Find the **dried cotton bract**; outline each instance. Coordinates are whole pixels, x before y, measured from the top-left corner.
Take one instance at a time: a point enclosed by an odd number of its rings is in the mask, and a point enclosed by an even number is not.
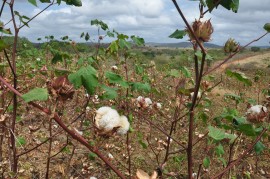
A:
[[[267,109],[265,106],[259,105],[254,105],[256,106],[252,106],[247,110],[246,114],[248,122],[249,121],[253,123],[255,123],[264,122],[268,114]]]
[[[109,132],[116,128],[118,128],[116,132],[118,133],[116,134],[122,135],[126,134],[129,129],[130,124],[125,116],[119,116],[118,112],[110,107],[105,106],[100,108],[96,111],[95,121],[96,127],[101,130],[104,130],[105,132]]]

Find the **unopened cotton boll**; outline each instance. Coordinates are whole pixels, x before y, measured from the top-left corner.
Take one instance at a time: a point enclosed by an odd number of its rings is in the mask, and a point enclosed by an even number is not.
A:
[[[117,111],[109,107],[106,106],[104,107],[99,108],[96,112],[95,122],[97,127],[100,129],[104,129],[105,131],[109,131],[113,129],[113,128],[118,126],[119,122],[119,115]]]
[[[119,122],[119,129],[117,130],[117,134],[122,135],[126,134],[128,132],[130,125],[129,121],[128,121],[127,117],[122,115],[121,117],[120,115]]]

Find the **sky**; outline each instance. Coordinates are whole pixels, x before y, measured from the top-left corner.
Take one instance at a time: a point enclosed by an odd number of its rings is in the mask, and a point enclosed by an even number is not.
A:
[[[82,0],[82,7],[68,6],[63,1],[60,6],[56,5],[52,6],[47,10],[41,14],[29,24],[30,28],[26,27],[22,28],[19,35],[26,37],[35,43],[39,37],[43,38],[49,35],[54,35],[56,39],[68,35],[73,40],[79,42],[84,40],[79,38],[82,32],[88,32],[94,42],[97,38],[97,28],[90,25],[90,21],[94,19],[98,19],[103,21],[108,24],[109,28],[128,35],[136,35],[144,38],[146,42],[168,43],[187,42],[188,38],[178,40],[167,37],[177,29],[184,30],[186,26],[176,10],[171,0]],[[237,14],[227,10],[220,6],[210,14],[206,15],[203,20],[211,19],[214,28],[214,32],[211,39],[211,43],[223,45],[229,37],[233,38],[242,45],[243,45],[257,38],[265,33],[263,26],[266,23],[270,22],[270,4],[269,0],[240,0],[240,6]],[[198,1],[182,0],[178,0],[177,2],[184,13],[189,23],[192,23],[195,19],[199,17],[198,5]],[[47,5],[39,2],[38,7],[33,6],[26,0],[16,0],[14,10],[18,11],[22,15],[32,17]],[[0,20],[4,22],[10,21],[10,11],[7,5]],[[270,34],[263,39],[252,45],[270,46]],[[105,41],[107,42],[113,39],[106,38]],[[100,34],[105,34],[102,30]],[[9,24],[6,27],[13,25]]]

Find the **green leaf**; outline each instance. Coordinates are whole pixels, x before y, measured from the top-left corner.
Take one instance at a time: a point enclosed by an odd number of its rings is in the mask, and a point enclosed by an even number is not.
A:
[[[8,46],[3,39],[0,39],[0,51],[1,51],[6,48],[8,47]]]
[[[238,126],[238,130],[248,136],[256,136],[256,132],[252,124],[242,124]]]
[[[86,66],[88,67],[83,67],[79,69],[76,73],[70,74],[68,77],[69,81],[73,84],[76,89],[77,89],[82,86],[86,89],[88,93],[93,95],[95,92],[95,90],[98,85],[98,79],[96,73],[97,73],[95,69],[91,66]]]
[[[7,29],[3,28],[4,27],[0,25],[0,32],[2,33],[11,35],[12,33],[10,29],[11,28]]]
[[[215,140],[219,141],[225,138],[225,132],[223,130],[210,126],[207,128],[209,129],[209,133],[208,135]]]
[[[110,53],[113,53],[118,52],[119,47],[118,46],[117,41],[112,41],[109,47],[108,46]]]
[[[182,66],[179,68],[180,70],[186,78],[190,78],[191,76],[191,72],[184,66]]]
[[[127,48],[125,49],[130,49],[131,47],[131,46],[130,42],[127,41],[123,39],[119,39],[119,47],[122,49]]]
[[[85,34],[83,31],[80,36],[80,38],[82,38],[86,35]]]
[[[195,53],[196,56],[200,59],[202,59],[202,55],[203,55],[201,51],[197,50]]]
[[[221,157],[218,157],[218,161],[219,159],[222,163],[224,167],[227,166],[227,163],[225,159]]]
[[[141,46],[145,44],[145,43],[144,39],[133,35],[132,37],[131,35],[131,38],[133,41],[137,46]]]
[[[237,13],[239,6],[239,0],[221,0],[219,4],[225,8],[229,10],[231,10],[236,13]],[[218,7],[219,6],[215,3],[218,1],[214,0],[206,0],[206,3],[210,12],[212,12],[213,9]]]
[[[224,155],[225,152],[223,147],[220,143],[219,146],[218,145],[215,149],[216,154],[220,157],[223,155]]]
[[[26,145],[27,142],[26,141],[24,137],[18,137],[16,141],[16,145],[18,146],[22,146]]]
[[[97,157],[97,155],[95,153],[91,152],[88,154],[88,158],[91,160],[95,160]]]
[[[172,33],[169,37],[170,38],[182,39],[187,33],[185,30],[179,30],[177,29],[176,31]]]
[[[203,164],[204,168],[209,168],[210,164],[210,158],[209,157],[205,157],[203,160]]]
[[[145,91],[143,92],[149,93],[151,90],[151,86],[147,83],[136,82],[134,83],[130,83],[132,88],[131,87],[132,91]]]
[[[228,143],[232,144],[235,140],[237,137],[236,135],[232,134],[230,134],[226,133],[225,136],[225,138],[230,139],[230,142]]]
[[[174,77],[176,77],[177,78],[181,76],[179,71],[175,69],[172,69],[169,73],[168,75]]]
[[[262,151],[266,148],[264,144],[260,141],[258,141],[254,147],[254,149],[257,155],[261,154]]]
[[[60,38],[64,41],[67,40],[68,40],[69,37],[68,36],[64,36]]]
[[[143,74],[144,68],[143,67],[136,64],[135,66],[135,70],[136,74],[141,75]]]
[[[51,3],[51,1],[49,0],[40,0],[41,3]],[[61,0],[57,0],[57,2],[60,1],[61,3]]]
[[[29,92],[23,95],[22,94],[22,98],[27,102],[36,101],[46,101],[48,98],[48,93],[47,89],[40,88],[36,88],[29,91]]]
[[[148,146],[146,143],[141,140],[138,141],[140,145],[141,145],[143,149],[146,149]]]
[[[105,75],[107,79],[108,79],[110,83],[113,83],[121,85],[123,87],[129,87],[128,83],[127,82],[123,80],[121,76],[115,73],[111,72],[106,72]]]
[[[235,78],[239,81],[240,81],[249,86],[253,85],[252,84],[251,80],[246,77],[244,73],[240,72],[230,71],[232,70],[227,70],[226,72],[227,76]]]
[[[110,37],[114,37],[114,33],[113,33],[109,31],[107,31],[107,36]]]
[[[37,7],[37,3],[36,0],[28,0],[28,2]]]
[[[263,28],[268,32],[270,33],[270,23],[266,23]]]
[[[58,62],[62,62],[63,61],[63,57],[61,53],[59,52],[57,52],[54,56],[52,60],[51,61],[52,64],[56,64]]]
[[[106,30],[108,30],[109,29],[107,24],[102,21],[95,19],[96,20],[91,20],[91,25],[95,25],[99,27],[101,27],[101,29]]]
[[[105,85],[101,85],[101,88],[106,91],[105,92],[101,97],[101,99],[110,99],[108,100],[113,99],[117,98],[118,94],[117,92],[117,88],[112,88]]]
[[[81,0],[62,0],[62,1],[66,2],[67,5],[73,5],[78,7],[82,6],[82,4]]]
[[[85,36],[85,40],[88,41],[90,38],[90,36],[88,32],[87,32]]]

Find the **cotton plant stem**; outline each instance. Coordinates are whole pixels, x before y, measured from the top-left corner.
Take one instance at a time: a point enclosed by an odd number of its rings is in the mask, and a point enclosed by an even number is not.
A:
[[[18,165],[17,167],[18,162],[16,156],[16,142],[15,138],[16,130],[15,132],[16,127],[16,123],[17,111],[18,106],[17,95],[15,94],[13,94],[13,110],[11,124],[11,132],[14,133],[10,135],[10,142],[12,153],[11,170],[15,173],[17,173],[17,171]],[[14,12],[13,8],[14,4],[14,0],[11,0],[10,4],[10,12],[12,17],[13,27],[15,32],[14,37],[12,53],[12,63],[13,81],[13,85],[15,90],[17,89],[17,85],[16,66],[16,53],[17,49],[18,37],[19,29],[18,29],[16,24]]]

